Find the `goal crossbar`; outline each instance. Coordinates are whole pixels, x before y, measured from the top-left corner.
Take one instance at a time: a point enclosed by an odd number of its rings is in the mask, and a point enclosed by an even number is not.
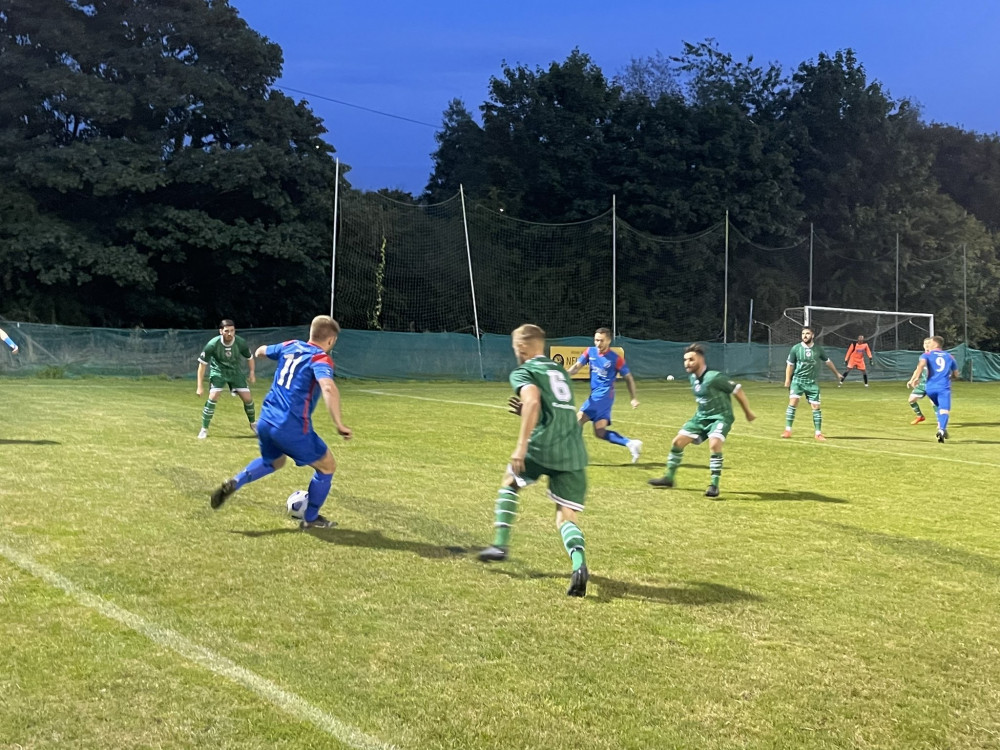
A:
[[[891,315],[905,317],[920,317],[927,318],[930,322],[931,332],[933,335],[933,324],[934,316],[932,313],[899,311],[846,308],[808,305],[799,308],[789,308],[792,309],[803,309],[805,317],[805,323],[809,324],[810,311],[824,311],[881,315]]]

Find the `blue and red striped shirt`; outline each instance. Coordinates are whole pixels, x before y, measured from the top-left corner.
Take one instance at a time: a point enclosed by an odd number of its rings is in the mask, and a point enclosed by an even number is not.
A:
[[[613,399],[615,379],[619,373],[624,376],[630,373],[624,357],[610,348],[602,354],[595,345],[586,349],[579,357],[578,364],[590,364],[591,399],[599,399],[609,396]]]
[[[260,419],[279,429],[293,429],[307,434],[311,429],[311,415],[321,395],[319,379],[334,379],[334,363],[328,354],[319,347],[311,343],[298,340],[292,340],[268,346],[265,353],[267,357],[278,362],[271,389],[263,400]]]

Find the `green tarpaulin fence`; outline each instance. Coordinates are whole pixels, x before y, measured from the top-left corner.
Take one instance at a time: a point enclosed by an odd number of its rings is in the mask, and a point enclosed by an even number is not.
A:
[[[5,321],[1,325],[21,349],[16,357],[0,346],[0,373],[6,376],[66,377],[96,376],[194,378],[200,351],[218,330],[116,329],[61,326]],[[478,340],[471,334],[445,333],[413,333],[343,330],[333,353],[339,378],[504,381],[515,364],[508,336],[485,334]],[[706,343],[709,365],[742,379],[782,381],[789,345],[771,346],[753,343]],[[622,338],[613,342],[624,349],[630,369],[638,380],[685,376],[682,365],[683,351],[688,343],[641,340]],[[956,357],[963,376],[979,381],[1000,381],[1000,355],[959,346],[950,350]],[[876,351],[869,377],[876,380],[907,380],[917,362],[918,351]],[[252,346],[308,336],[307,324],[299,327],[243,329],[237,330]],[[590,336],[551,339],[549,344],[581,347],[593,343]],[[833,363],[843,371],[845,349],[826,349]],[[258,374],[268,377],[274,370],[269,360],[258,362]]]

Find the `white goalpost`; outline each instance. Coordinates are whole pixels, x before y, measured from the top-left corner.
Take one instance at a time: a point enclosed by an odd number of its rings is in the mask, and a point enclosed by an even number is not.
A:
[[[802,327],[811,327],[817,339],[827,346],[845,347],[862,335],[878,350],[896,350],[922,351],[923,339],[934,335],[934,315],[930,313],[842,308],[806,305],[806,306],[786,309],[781,320],[775,327],[779,332],[780,343],[792,343],[797,341]]]

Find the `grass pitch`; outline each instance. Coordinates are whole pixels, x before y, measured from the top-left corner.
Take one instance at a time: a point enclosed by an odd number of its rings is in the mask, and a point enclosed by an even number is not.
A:
[[[255,456],[256,445],[236,399],[221,399],[208,441],[196,441],[202,402],[190,382],[0,381],[6,407],[0,434],[0,748],[671,748],[996,748],[1000,743],[1000,539],[997,532],[1000,427],[997,384],[957,384],[950,442],[935,443],[933,420],[913,427],[902,383],[823,385],[825,445],[814,442],[808,408],[799,408],[794,439],[780,440],[787,397],[778,384],[746,384],[757,422],[738,419],[727,445],[720,502],[702,497],[708,481],[708,446],[689,446],[674,490],[654,490],[644,483],[661,472],[670,440],[695,407],[686,383],[639,383],[639,410],[620,398],[614,427],[646,444],[641,461],[632,466],[626,449],[587,437],[590,489],[582,521],[592,578],[586,600],[566,598],[569,570],[543,489],[527,489],[506,564],[482,565],[474,552],[491,541],[493,497],[517,433],[504,384],[341,383],[345,418],[357,439],[340,443],[320,406],[316,421],[340,463],[325,512],[339,527],[302,534],[284,514],[285,497],[308,483],[309,469],[287,468],[238,492],[218,513],[208,509],[209,491]]]

